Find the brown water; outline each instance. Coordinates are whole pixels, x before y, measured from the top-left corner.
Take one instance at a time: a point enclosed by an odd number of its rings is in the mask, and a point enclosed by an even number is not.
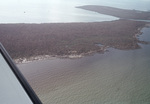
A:
[[[111,51],[104,54],[95,54],[92,56],[87,56],[83,58],[79,59],[58,59],[38,61],[25,64],[19,64],[18,66],[40,98],[44,104],[150,104],[150,48],[150,44],[146,45],[141,45],[142,47],[141,49],[124,51],[120,50],[112,49],[108,49]],[[150,29],[143,29],[144,34],[139,39],[144,40],[150,41]]]

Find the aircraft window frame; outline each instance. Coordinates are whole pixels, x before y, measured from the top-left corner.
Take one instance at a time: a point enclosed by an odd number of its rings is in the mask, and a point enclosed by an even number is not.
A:
[[[25,78],[19,70],[15,64],[12,60],[11,58],[1,43],[0,44],[0,52],[3,57],[4,58],[6,62],[9,66],[11,70],[16,77],[26,93],[30,99],[33,103],[34,104],[42,104],[40,100],[31,87]]]

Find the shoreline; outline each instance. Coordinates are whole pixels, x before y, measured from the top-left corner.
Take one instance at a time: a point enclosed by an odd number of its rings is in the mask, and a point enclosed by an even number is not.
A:
[[[0,34],[2,34],[2,38],[0,40],[1,42],[6,48],[10,54],[10,56],[14,59],[16,63],[26,63],[31,62],[35,60],[51,59],[56,58],[71,58],[69,59],[81,58],[87,55],[89,55],[95,53],[104,53],[106,50],[108,46],[116,49],[125,50],[130,50],[139,48],[141,47],[137,44],[141,42],[136,38],[141,34],[141,30],[145,27],[150,25],[146,22],[141,22],[121,19],[116,21],[106,22],[82,23],[76,23],[66,24],[62,23],[58,24],[44,24],[38,25],[34,24],[30,25],[31,24],[15,25],[0,25]],[[6,41],[9,40],[9,43]]]
[[[43,55],[33,56],[28,58],[24,57],[25,58],[20,58],[14,59],[14,62],[17,64],[24,64],[36,61],[47,60],[62,59],[79,59],[84,57],[89,56],[96,53],[104,54],[104,53],[109,51],[107,49],[111,46],[99,46],[101,47],[99,51],[98,50],[96,51],[90,51],[86,53],[77,54],[63,55]],[[150,24],[145,24],[145,26],[138,28],[137,32],[138,30],[139,32],[134,35],[133,38],[134,38],[139,42],[137,43],[145,44],[149,44],[148,42],[140,41],[138,37],[142,35],[144,33],[142,32],[141,32],[143,28],[150,28]],[[110,47],[113,48],[115,47]],[[132,50],[134,50],[133,48]]]
[[[86,53],[76,54],[64,55],[60,56],[62,55],[42,55],[34,56],[27,58],[23,57],[25,58],[20,58],[14,59],[14,62],[17,64],[24,64],[36,61],[47,60],[62,59],[79,59],[84,57],[89,56],[93,54],[98,53],[103,54],[104,52],[108,52],[107,48],[109,48],[109,46],[104,46],[103,50],[99,51],[101,52],[97,51],[90,51]]]

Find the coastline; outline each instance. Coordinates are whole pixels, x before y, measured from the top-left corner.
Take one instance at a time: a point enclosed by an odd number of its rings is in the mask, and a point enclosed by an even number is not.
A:
[[[134,21],[130,20],[127,18],[124,19],[121,19],[113,21],[96,22],[88,23],[56,23],[34,24],[0,24],[0,34],[2,34],[2,38],[0,40],[2,44],[6,45],[6,48],[16,63],[26,63],[39,60],[59,58],[71,58],[69,59],[81,58],[85,56],[90,55],[94,53],[103,53],[107,50],[108,46],[116,49],[125,50],[137,49],[141,47],[137,43],[147,44],[147,42],[141,41],[137,38],[142,34],[141,30],[145,27],[150,25],[148,22],[138,21]],[[85,6],[81,7],[77,7],[79,8],[86,9],[97,12],[98,8],[105,8],[104,13],[105,11],[107,15],[113,15],[108,13],[110,12],[112,7],[99,6],[89,6]],[[117,10],[118,12],[125,11],[127,10],[118,9],[119,8],[113,8],[113,10]],[[127,9],[129,15],[134,10],[128,10]],[[98,44],[102,44],[104,46],[99,46]],[[8,44],[7,40],[11,41]],[[92,7],[92,10],[88,8]],[[10,43],[14,43],[13,45]],[[11,35],[14,34],[13,36]],[[93,8],[94,7],[94,11]]]
[[[146,24],[144,25],[146,26],[138,28],[138,31],[140,31],[136,34],[135,34],[134,38],[139,42],[137,43],[145,44],[149,44],[149,42],[139,40],[139,37],[143,34],[142,29],[145,28],[150,28],[150,23]]]
[[[36,56],[32,57],[34,56],[28,58],[24,57],[25,58],[20,58],[14,59],[14,62],[17,64],[24,64],[29,63],[34,61],[49,60],[59,59],[57,58],[62,59],[79,59],[83,57],[89,56],[95,53],[99,53],[97,52],[99,51],[90,51],[86,53],[77,54],[63,55],[62,56],[58,55],[40,55]],[[106,49],[110,47],[108,46],[104,48],[102,48],[104,49],[100,51],[102,52],[98,52],[101,54],[102,54],[107,51],[109,51]]]
[[[34,61],[47,60],[52,60],[60,58],[59,59],[65,58],[63,59],[77,59],[92,55],[93,54],[98,53],[102,54],[109,51],[106,49],[110,47],[111,46],[101,46],[101,50],[97,51],[90,51],[86,53],[77,54],[63,55],[43,55],[33,56],[28,58],[24,57],[25,58],[20,58],[14,59],[14,62],[17,64],[24,64],[29,63]],[[132,37],[134,38],[139,42],[137,43],[145,44],[149,44],[149,43],[144,41],[140,41],[138,37],[142,35],[143,33],[141,32],[143,28],[150,27],[150,24],[144,24],[146,25],[137,29],[138,32]],[[71,53],[75,53],[77,52],[73,52]]]

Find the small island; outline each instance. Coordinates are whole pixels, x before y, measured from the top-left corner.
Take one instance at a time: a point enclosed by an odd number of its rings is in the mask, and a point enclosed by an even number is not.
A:
[[[91,5],[88,5],[84,6],[80,6],[76,7],[79,8],[92,11],[102,14],[108,15],[124,19],[129,19],[144,20],[150,20],[150,11],[145,11],[133,10],[121,9],[113,7],[103,6]]]
[[[55,23],[33,24],[0,24],[0,41],[5,47],[11,56],[12,58],[17,60],[17,62],[22,62],[31,60],[37,60],[52,57],[58,57],[77,58],[94,53],[104,53],[107,49],[108,47],[112,47],[118,49],[125,50],[136,49],[140,48],[139,44],[137,43],[148,43],[143,41],[138,40],[137,35],[138,35],[142,34],[140,30],[148,24],[147,22],[138,21],[126,20],[130,17],[126,17],[126,19],[118,19],[120,20],[111,21],[87,23]],[[105,14],[108,14],[110,8],[109,7],[107,13],[105,10]],[[130,15],[129,11],[126,15]],[[146,17],[148,17],[147,14]],[[142,19],[144,19],[143,16]],[[84,8],[86,7],[85,5]]]

